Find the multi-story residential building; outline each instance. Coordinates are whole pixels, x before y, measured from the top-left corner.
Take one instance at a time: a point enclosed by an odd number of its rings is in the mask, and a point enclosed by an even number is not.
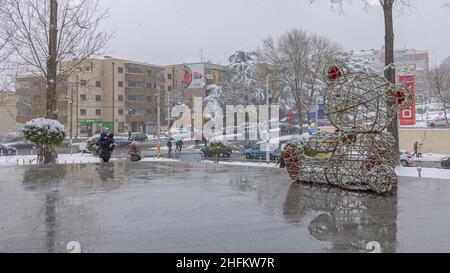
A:
[[[165,67],[161,66],[106,57],[102,59],[94,59],[85,61],[80,65],[75,73],[59,84],[58,97],[58,120],[64,124],[69,135],[75,137],[87,137],[99,132],[102,128],[106,128],[115,133],[122,133],[129,132],[156,133],[158,125],[158,106],[160,106],[160,126],[166,125],[166,83]],[[16,90],[18,96],[17,111],[17,123],[23,123],[37,117],[44,117],[46,105],[45,86],[43,79],[38,77],[22,77],[17,79]]]
[[[1,135],[5,133],[9,130],[14,128],[16,124],[16,115],[17,111],[16,106],[16,102],[17,98],[15,92],[3,91],[1,91],[0,94],[0,135]]]
[[[183,103],[192,108],[194,97],[200,97],[204,98],[209,96],[207,86],[210,85],[216,85],[221,86],[226,80],[228,75],[226,66],[209,63],[192,63],[190,64],[181,64],[168,66],[166,71],[171,74],[172,80],[167,80],[171,82],[171,87],[172,91],[170,93],[172,99],[170,104],[174,105]]]
[[[394,53],[397,75],[404,74],[414,74],[416,79],[416,93],[418,98],[426,98],[429,90],[429,54],[427,50],[404,49],[396,49]],[[351,51],[349,55],[356,58],[360,58],[368,60],[373,65],[375,70],[381,75],[384,73],[385,61],[385,52],[383,47],[381,50],[371,50]]]

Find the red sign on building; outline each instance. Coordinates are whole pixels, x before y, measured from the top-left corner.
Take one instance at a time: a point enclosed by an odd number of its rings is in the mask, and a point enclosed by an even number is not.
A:
[[[403,87],[400,89],[404,90],[403,86],[404,87],[406,87],[412,91],[412,103],[410,108],[404,109],[400,108],[400,125],[416,125],[416,80],[415,75],[400,75],[399,78],[399,84]]]
[[[402,87],[401,90],[404,90],[404,87],[408,87],[407,88],[412,90],[412,103],[410,108],[404,109],[399,108],[400,114],[400,125],[415,125],[416,123],[416,115],[415,94],[415,75],[400,75],[399,78],[399,83]]]

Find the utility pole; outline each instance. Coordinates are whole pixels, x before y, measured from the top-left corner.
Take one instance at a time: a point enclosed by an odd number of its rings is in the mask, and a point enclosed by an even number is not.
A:
[[[73,86],[72,85],[71,90],[70,105],[70,141],[72,145],[73,135],[73,101],[74,97],[73,92],[74,94]]]
[[[47,62],[47,104],[46,119],[58,119],[57,108],[57,96],[56,92],[57,76],[57,48],[58,32],[57,28],[58,16],[58,7],[57,0],[50,0],[50,18],[49,41],[49,54]]]
[[[161,116],[160,114],[161,108],[161,103],[160,96],[161,90],[158,90],[158,97],[157,112],[158,110],[157,115],[157,135],[158,143],[160,140],[160,126],[161,118],[160,120]]]
[[[270,132],[269,109],[269,75],[267,75],[266,78],[266,159],[267,163],[270,163]]]
[[[112,129],[112,133],[115,134],[115,62],[112,62],[112,123],[113,125]]]
[[[76,97],[77,95],[76,102],[76,139],[78,139],[79,125],[79,77],[77,73],[76,78]]]

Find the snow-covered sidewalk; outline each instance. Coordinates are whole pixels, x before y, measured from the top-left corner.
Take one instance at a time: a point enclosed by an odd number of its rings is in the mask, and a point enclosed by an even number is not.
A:
[[[416,162],[441,162],[442,159],[448,157],[450,157],[450,155],[437,154],[431,153],[424,153],[422,158],[413,157]]]

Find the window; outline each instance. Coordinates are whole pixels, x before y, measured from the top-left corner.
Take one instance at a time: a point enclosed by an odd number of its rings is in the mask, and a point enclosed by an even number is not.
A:
[[[144,75],[145,73],[144,69],[143,69],[139,67],[128,67],[127,69],[127,73],[130,74],[135,74]]]
[[[90,67],[86,67],[85,70],[88,72],[91,70]]]
[[[87,110],[85,109],[80,109],[80,116],[86,116],[87,114]]]
[[[85,94],[81,94],[83,95],[80,95],[80,100],[82,101],[86,101],[87,100],[87,96]]]
[[[118,101],[123,101],[124,100],[124,96],[122,95],[118,95]]]
[[[118,124],[118,129],[119,133],[121,133],[125,132],[125,123],[123,122]]]
[[[101,81],[96,81],[96,86],[97,88],[101,88]]]
[[[122,67],[118,67],[118,73],[123,74],[124,72],[124,68]]]
[[[102,96],[98,95],[96,95],[96,101],[99,102],[102,100]]]
[[[118,113],[121,117],[122,116],[124,115],[124,110],[122,109],[118,109]]]
[[[147,83],[146,86],[147,89],[152,89],[152,83]]]
[[[168,86],[167,89],[168,87],[168,91],[172,91],[172,86]]]
[[[26,104],[30,104],[32,100],[33,99],[29,96],[18,96],[18,101],[21,103]]]
[[[26,116],[31,114],[31,108],[27,106],[19,106],[17,109],[17,116],[21,117],[22,116]]]
[[[152,115],[153,114],[153,110],[149,109],[147,109],[147,115]]]
[[[16,88],[19,89],[26,89],[30,88],[31,84],[29,81],[18,81],[16,84]]]
[[[96,109],[96,116],[101,116],[102,114],[102,110],[100,109]]]
[[[127,84],[128,87],[131,88],[144,88],[145,86],[145,82],[143,81],[128,81]]]
[[[151,76],[152,75],[152,71],[150,70],[145,71],[147,72],[147,76]]]
[[[170,80],[172,79],[172,74],[168,74],[167,78]]]
[[[118,84],[119,87],[124,87],[124,82],[123,81],[119,81]]]
[[[132,116],[143,116],[144,114],[144,109],[130,109],[129,113],[131,117]]]
[[[87,81],[85,80],[81,80],[80,82],[80,86],[85,87],[87,86]]]
[[[157,87],[157,84],[155,82],[154,84],[154,89],[158,88]]]
[[[145,96],[143,95],[133,94],[129,94],[127,97],[128,101],[143,101],[145,100]]]
[[[147,96],[147,102],[151,102],[153,100],[152,97],[153,96]]]
[[[165,90],[165,85],[160,85],[160,90]]]
[[[89,134],[92,128],[90,124],[81,124],[80,127],[80,133],[83,134]]]

